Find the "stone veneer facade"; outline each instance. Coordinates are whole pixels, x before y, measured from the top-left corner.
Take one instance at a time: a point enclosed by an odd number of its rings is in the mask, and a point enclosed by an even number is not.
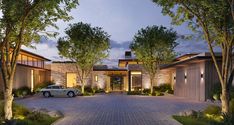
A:
[[[55,62],[51,64],[50,64],[51,74],[52,80],[57,84],[66,86],[67,84],[67,73],[74,73],[78,76],[76,68],[75,63],[69,62]],[[107,71],[103,70],[104,71],[92,71],[89,78],[88,77],[87,85],[90,86],[99,88],[104,89],[107,91],[111,91],[111,85],[110,81],[111,77],[108,74],[108,69]],[[131,72],[141,72],[142,83],[142,87],[143,89],[147,89],[150,88],[150,81],[149,76],[145,71],[140,64],[133,64],[135,65],[130,65],[126,68],[128,68],[128,71],[125,71],[124,70],[125,74],[123,77],[123,91],[128,91],[129,89],[129,80],[130,82],[128,73]],[[170,72],[161,70],[158,76],[159,77],[154,80],[158,80],[157,85],[163,84],[167,83],[170,84],[172,79],[171,74]],[[77,85],[81,85],[80,81],[77,76],[76,81]],[[97,76],[97,80],[96,78]]]

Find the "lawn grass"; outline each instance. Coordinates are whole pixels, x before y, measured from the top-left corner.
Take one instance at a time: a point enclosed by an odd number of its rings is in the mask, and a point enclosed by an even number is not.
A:
[[[179,122],[184,125],[220,125],[222,124],[218,122],[210,119],[200,118],[195,118],[187,116],[172,116],[173,118]]]

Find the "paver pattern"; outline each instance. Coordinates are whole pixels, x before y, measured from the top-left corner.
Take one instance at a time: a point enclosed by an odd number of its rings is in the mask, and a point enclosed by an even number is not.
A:
[[[181,98],[172,96],[162,97],[138,96],[129,96],[122,94],[109,94],[107,95],[98,95],[87,97],[80,97],[80,96],[73,98],[44,98],[39,96],[18,100],[16,102],[24,105],[30,108],[45,108],[49,110],[59,110],[64,113],[65,117],[59,120],[54,124],[58,125],[179,125],[181,124],[171,118],[171,115],[176,114],[181,111],[188,109],[200,110],[206,107],[209,104],[204,102],[199,102],[188,100]]]

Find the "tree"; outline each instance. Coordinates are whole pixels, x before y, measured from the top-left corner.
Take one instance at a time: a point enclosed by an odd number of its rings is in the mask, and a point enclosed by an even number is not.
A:
[[[133,41],[130,45],[130,49],[133,51],[136,56],[137,59],[143,63],[143,66],[146,71],[149,75],[150,77],[151,89],[151,93],[153,93],[153,87],[156,81],[154,80],[157,75],[158,74],[160,69],[160,65],[163,64],[170,62],[175,56],[174,48],[175,48],[177,44],[175,41],[177,39],[176,32],[172,31],[172,29],[169,30],[162,26],[158,27],[159,26],[155,26],[149,27],[149,26],[144,29],[139,30],[137,34],[134,37]]]
[[[234,39],[233,30],[233,24],[234,20],[233,7],[234,2],[231,0],[199,0],[201,1],[195,0],[177,0],[173,1],[169,0],[152,0],[156,3],[162,7],[162,13],[163,13],[172,17],[172,23],[177,25],[181,25],[182,23],[186,23],[193,31],[201,33],[208,44],[211,55],[218,75],[222,88],[221,100],[222,104],[222,113],[229,113],[229,99],[230,101],[229,93],[234,73],[234,69],[232,67],[232,56]],[[219,68],[217,57],[213,49],[214,46],[218,46],[221,48],[222,56],[221,68]]]
[[[78,75],[78,77],[82,85],[82,93],[84,93],[84,87],[87,83],[87,79],[90,75],[90,71],[91,72],[94,65],[100,61],[108,56],[108,51],[110,47],[109,39],[109,35],[105,32],[99,27],[91,27],[91,25],[80,22],[71,25],[67,28],[65,32],[68,36],[59,39],[58,41],[58,45],[57,47],[59,51],[59,54],[64,57],[67,58],[76,63],[76,67]]]
[[[46,32],[46,27],[51,26],[57,28],[55,22],[59,19],[66,21],[70,20],[71,18],[67,13],[78,4],[78,0],[19,0],[1,0],[0,8],[3,15],[0,20],[0,49],[1,73],[4,81],[3,85],[4,99],[4,113],[6,122],[12,118],[12,107],[13,97],[12,93],[13,83],[16,67],[17,58],[19,54],[22,45],[29,46],[32,42],[36,42],[40,40],[40,35],[46,35],[51,36],[55,33]]]

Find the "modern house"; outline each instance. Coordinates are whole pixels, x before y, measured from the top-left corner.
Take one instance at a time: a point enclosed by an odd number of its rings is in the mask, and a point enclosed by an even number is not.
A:
[[[18,89],[18,88],[27,86],[28,87],[33,91],[35,85],[45,82],[49,81],[51,80],[50,73],[51,75],[50,70],[45,68],[45,62],[50,61],[50,60],[44,57],[30,52],[25,50],[21,50],[17,60],[17,64],[13,87],[14,89]],[[4,89],[3,88],[3,81],[1,71],[0,73],[0,90]]]
[[[216,71],[209,53],[201,53],[199,54],[186,54],[177,58],[170,64],[161,66],[160,74],[156,77],[157,83],[156,87],[161,84],[170,84],[174,90],[174,95],[200,101],[204,101],[211,97],[211,93],[214,89],[215,85],[219,83]],[[149,76],[144,69],[141,62],[131,56],[131,52],[125,52],[125,59],[119,59],[118,66],[117,68],[109,68],[105,65],[100,65],[94,66],[91,75],[87,79],[89,85],[94,87],[94,86],[105,89],[107,91],[132,91],[150,88],[150,81]],[[55,82],[59,84],[63,84],[68,87],[72,87],[80,84],[79,80],[77,76],[78,75],[75,66],[74,62],[52,62],[51,67],[51,74],[52,78]]]
[[[191,99],[199,101],[204,101],[208,99],[212,96],[211,94],[217,84],[219,84],[219,80],[210,54],[208,53],[202,53],[198,54],[186,54],[175,59],[172,63],[165,65],[161,66],[159,75],[155,79],[158,83],[153,86],[157,86],[161,84],[170,84],[174,90],[174,95]],[[14,82],[14,88],[19,88],[24,86],[28,86],[33,90],[35,85],[48,81],[53,81],[57,84],[63,85],[67,87],[73,87],[81,84],[80,79],[79,81],[77,70],[74,62],[66,61],[61,62],[57,61],[52,62],[49,64],[45,65],[45,62],[50,61],[50,60],[36,54],[23,50],[20,53],[18,60],[16,72]],[[133,91],[145,89],[150,89],[150,81],[149,76],[142,66],[142,62],[140,62],[132,56],[131,52],[127,51],[125,54],[125,58],[119,59],[118,63],[118,67],[110,68],[106,65],[98,65],[94,66],[92,71],[89,77],[87,77],[87,85],[94,87],[105,89],[107,91]],[[0,74],[0,85],[3,86],[2,77]],[[216,54],[219,59],[222,55]]]

